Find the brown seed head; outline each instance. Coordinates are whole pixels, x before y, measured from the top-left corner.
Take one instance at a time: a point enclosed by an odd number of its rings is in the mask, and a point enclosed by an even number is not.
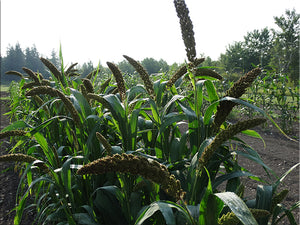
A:
[[[135,68],[135,69],[140,75],[140,76],[143,81],[145,85],[146,89],[150,96],[154,97],[154,90],[153,83],[150,79],[150,77],[148,73],[144,67],[141,64],[130,57],[125,55],[122,56]]]
[[[11,154],[7,155],[4,155],[0,156],[0,161],[3,162],[7,162],[11,161],[18,162],[22,162],[31,163],[38,160],[38,159],[28,155],[22,154]],[[50,170],[49,169],[47,165],[43,162],[37,162],[36,164],[40,169],[46,173]]]
[[[63,84],[64,83],[61,72],[57,69],[53,63],[47,59],[46,59],[42,57],[40,58],[42,62],[58,80],[59,81]]]
[[[19,73],[21,72],[15,71],[9,71],[5,72],[5,74],[10,75],[16,75],[22,78],[23,79],[24,78],[23,74]]]
[[[186,48],[187,57],[190,62],[194,62],[196,56],[196,52],[195,45],[196,45],[194,37],[193,25],[191,20],[189,16],[189,11],[186,5],[184,0],[174,0],[174,2],[177,14],[180,20],[181,31],[183,40]]]
[[[51,87],[45,86],[38,86],[40,87],[36,87],[32,89],[25,94],[25,96],[30,96],[43,94],[47,94],[53,97],[57,97],[57,93],[55,89]]]
[[[122,74],[120,70],[115,64],[108,62],[107,63],[107,64],[109,68],[112,72],[116,80],[118,89],[119,92],[121,97],[121,101],[125,100],[126,96],[126,91],[125,84]]]
[[[180,67],[170,79],[167,83],[166,86],[166,88],[170,88],[173,84],[175,84],[176,81],[185,74],[187,73],[187,69],[189,68],[193,68],[197,66],[202,63],[205,59],[203,58],[199,58],[201,59],[197,59],[192,63],[187,64],[189,65],[184,65]]]
[[[9,131],[1,132],[0,135],[0,139],[7,138],[5,137],[18,136],[24,136],[28,133],[26,131],[20,130],[11,130]]]
[[[88,174],[101,174],[109,172],[117,172],[124,173],[137,174],[146,178],[156,183],[159,183],[166,193],[178,200],[182,197],[183,193],[181,188],[180,183],[174,176],[170,174],[164,166],[157,162],[150,161],[143,157],[130,154],[124,154],[120,155],[116,154],[112,156],[107,156],[94,161],[84,166],[77,171],[77,174],[81,175]]]

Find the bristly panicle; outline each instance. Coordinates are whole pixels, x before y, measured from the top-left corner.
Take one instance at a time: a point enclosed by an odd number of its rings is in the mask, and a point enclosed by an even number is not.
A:
[[[108,141],[107,140],[101,133],[97,132],[96,131],[96,136],[99,141],[104,147],[108,155],[111,156],[112,152],[112,148]]]
[[[26,93],[25,96],[32,96],[42,94],[47,94],[53,97],[58,97],[61,99],[65,106],[69,111],[73,119],[75,124],[79,127],[81,127],[81,122],[78,111],[77,111],[72,103],[69,98],[66,97],[64,93],[51,87],[45,86],[39,86],[41,87],[36,87]]]
[[[196,60],[192,63],[187,64],[189,65],[184,65],[180,67],[170,79],[167,83],[166,86],[166,88],[170,88],[178,79],[187,73],[188,69],[188,68],[192,68],[197,66],[203,62],[204,62],[205,58],[202,58],[198,59],[194,59]]]
[[[246,88],[250,87],[253,82],[256,78],[261,72],[261,70],[260,68],[256,68],[252,70],[245,75],[241,77],[238,81],[234,83],[232,87],[227,91],[226,96],[237,98],[241,97],[246,91]]]
[[[266,118],[253,118],[255,119],[250,119],[245,121],[241,121],[233,125],[229,125],[226,129],[217,134],[211,143],[206,147],[201,156],[199,160],[199,165],[201,170],[206,164],[207,164],[214,153],[221,144],[226,141],[230,139],[240,132],[251,128],[266,122]]]
[[[28,133],[26,131],[20,130],[11,130],[9,131],[1,132],[0,135],[0,139],[3,139],[7,137],[18,136],[24,136]]]
[[[22,88],[23,90],[28,89],[30,89],[37,86],[50,86],[50,84],[51,84],[49,80],[45,79],[42,79],[44,80],[40,80],[42,81],[38,83],[37,82],[33,82],[25,83]]]
[[[184,0],[174,0],[174,2],[177,14],[180,20],[181,31],[183,40],[186,48],[187,57],[190,62],[194,62],[196,55],[196,50],[195,45],[196,45],[194,37],[193,25],[191,20],[189,16],[189,11],[186,5]]]
[[[86,76],[86,80],[87,79],[91,80],[93,76],[94,76],[98,73],[99,73],[100,70],[98,69],[96,69],[92,71]]]
[[[247,88],[251,86],[252,83],[261,72],[261,68],[256,68],[254,69],[243,76],[236,82],[233,85],[227,92],[225,96],[226,97],[227,96],[237,98],[241,97],[246,91]],[[217,131],[223,122],[224,122],[231,111],[236,104],[232,102],[228,101],[221,101],[217,109],[217,111],[215,115],[214,124],[214,129]]]
[[[87,96],[89,100],[95,100],[102,104],[102,105],[107,108],[111,107],[109,105],[103,97],[99,95],[91,93],[88,93]]]
[[[40,58],[42,62],[58,80],[59,81],[63,84],[64,84],[64,83],[61,72],[60,72],[52,62],[47,59],[40,57],[42,58]]]
[[[45,86],[38,86],[40,87],[36,87],[27,92],[26,92],[25,96],[31,96],[43,94],[47,94],[53,97],[57,97],[57,93],[55,89],[51,87]]]
[[[99,91],[99,93],[103,93],[109,84],[111,80],[111,78],[108,78],[105,82],[101,84]]]
[[[23,67],[22,70],[27,73],[32,80],[36,83],[40,83],[40,80],[36,74],[37,73],[35,73],[31,70],[25,67]]]
[[[101,174],[111,172],[129,173],[135,175],[139,175],[156,183],[161,184],[162,189],[169,195],[173,197],[177,200],[181,199],[183,197],[184,193],[181,188],[180,181],[175,178],[175,176],[170,174],[165,166],[153,160],[149,160],[144,157],[140,156],[136,156],[132,154],[123,154],[122,155],[118,154],[111,156],[107,156],[94,161],[84,166],[77,171],[77,174],[81,175],[88,174]]]
[[[14,154],[4,155],[0,156],[0,162],[8,162],[12,161],[17,162],[22,162],[31,163],[35,161],[37,161],[37,163],[35,165],[39,167],[43,172],[47,173],[49,170],[48,166],[43,162],[39,160],[38,159],[28,155],[22,154],[18,153],[20,154]]]
[[[193,71],[195,71],[195,74],[193,75],[198,76],[208,76],[216,79],[221,80],[224,78],[216,72],[210,69],[204,68],[199,67],[201,68],[197,68]]]
[[[150,96],[154,97],[154,91],[153,82],[152,82],[148,73],[144,67],[141,64],[130,57],[125,55],[122,56],[135,68],[135,69],[140,75],[140,76],[144,83],[147,91]]]
[[[233,212],[228,212],[227,214],[223,214],[219,219],[218,221],[218,225],[236,225],[240,223],[240,221]],[[251,208],[249,209],[255,219],[257,219],[265,217],[270,215],[270,212],[266,210],[260,209],[253,209]]]
[[[23,74],[17,71],[9,71],[5,72],[5,74],[10,75],[14,75],[18,76],[23,79],[24,78]]]
[[[68,76],[78,75],[77,74],[77,72],[78,70],[74,68],[78,63],[73,63],[75,64],[70,65],[66,71],[65,70],[65,75]]]
[[[115,64],[108,62],[107,63],[107,64],[109,68],[112,72],[116,80],[119,93],[121,97],[121,101],[125,100],[126,96],[126,91],[125,84],[122,74],[120,70]]]
[[[61,99],[65,106],[67,108],[71,115],[76,126],[80,128],[82,126],[80,117],[78,112],[69,98],[62,92],[58,90],[56,90],[58,97]]]
[[[86,90],[88,93],[94,93],[94,88],[92,83],[89,79],[83,78],[82,80]]]

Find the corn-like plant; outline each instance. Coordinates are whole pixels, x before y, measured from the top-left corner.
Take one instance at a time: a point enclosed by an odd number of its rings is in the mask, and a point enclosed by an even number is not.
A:
[[[298,207],[298,202],[289,210],[280,204],[287,194],[286,190],[278,193],[276,188],[297,164],[270,185],[258,186],[256,199],[243,201],[244,187],[241,177],[263,181],[239,165],[237,155],[245,157],[263,167],[268,174],[273,174],[272,170],[263,162],[257,152],[235,136],[239,133],[261,138],[259,134],[249,129],[265,122],[268,115],[263,110],[241,99],[261,72],[259,68],[249,71],[220,95],[216,87],[222,78],[216,71],[200,66],[205,58],[197,58],[192,21],[189,17],[189,11],[184,0],[175,0],[174,3],[179,20],[188,61],[172,74],[169,79],[153,79],[138,61],[124,54],[125,59],[132,65],[140,76],[143,83],[129,88],[121,70],[114,63],[106,62],[112,74],[106,74],[104,79],[98,78],[99,68],[83,78],[76,69],[76,63],[64,68],[61,50],[61,66],[57,69],[48,59],[40,58],[49,71],[52,80],[45,79],[43,75],[26,68],[22,69],[28,76],[12,71],[7,73],[22,77],[20,83],[12,87],[11,124],[0,132],[0,138],[10,137],[14,144],[9,154],[0,157],[0,161],[12,161],[19,162],[22,175],[17,196],[15,224],[21,224],[23,212],[30,198],[36,214],[35,223],[40,224],[225,224],[277,224],[286,214],[292,224],[296,224],[291,211]],[[231,124],[226,118],[238,104],[256,111],[263,116]],[[234,144],[239,148],[230,148]]]

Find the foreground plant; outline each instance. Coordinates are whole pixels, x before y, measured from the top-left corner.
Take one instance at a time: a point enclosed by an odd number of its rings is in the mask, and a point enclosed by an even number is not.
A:
[[[260,138],[259,134],[249,129],[265,122],[266,118],[256,118],[232,124],[226,120],[231,111],[238,103],[256,110],[266,117],[268,116],[262,110],[240,99],[261,71],[257,68],[244,75],[220,98],[214,84],[223,78],[211,69],[200,67],[205,58],[197,58],[193,28],[188,9],[183,0],[175,0],[174,4],[179,18],[188,61],[177,70],[169,80],[159,79],[153,82],[147,70],[136,60],[124,54],[125,59],[133,66],[141,77],[143,84],[128,89],[121,70],[115,64],[107,62],[112,77],[95,84],[99,70],[93,71],[84,78],[76,76],[75,63],[65,69],[61,57],[61,69],[57,68],[46,59],[40,59],[49,70],[53,81],[43,79],[47,77],[26,68],[23,69],[32,81],[27,82],[22,74],[12,72],[8,73],[23,77],[13,100],[13,107],[20,107],[11,114],[17,120],[0,132],[0,138],[14,137],[17,142],[7,155],[1,156],[0,160],[21,162],[21,169],[23,173],[18,191],[15,224],[20,224],[27,200],[32,197],[32,207],[36,209],[36,224],[180,224],[267,224],[270,220],[274,224],[280,221],[277,217],[287,215],[291,223],[295,225],[291,211],[300,205],[296,204],[290,209],[286,209],[280,205],[286,195],[286,191],[277,193],[277,187],[294,167],[271,185],[258,186],[256,199],[244,202],[244,186],[241,177],[263,181],[238,164],[238,155],[246,157],[272,175],[272,170],[264,164],[256,151],[234,136],[241,132]],[[230,148],[234,144],[239,148]]]

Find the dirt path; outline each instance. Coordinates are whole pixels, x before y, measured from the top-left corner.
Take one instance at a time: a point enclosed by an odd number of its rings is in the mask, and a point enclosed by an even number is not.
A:
[[[259,153],[266,165],[275,171],[277,175],[281,175],[294,165],[299,162],[299,143],[290,141],[277,133],[265,133],[261,130],[259,131],[266,143],[266,148],[264,148],[262,141],[242,135],[239,137],[255,149]],[[10,210],[14,209],[15,203],[15,198],[17,187],[19,182],[19,178],[18,174],[14,172],[14,164],[2,163],[0,161],[0,225],[13,225],[14,212],[9,214]],[[289,206],[300,200],[299,199],[299,167],[288,176],[285,180],[284,185],[280,186],[279,190],[288,189],[289,193],[284,203]],[[239,158],[240,164],[254,174],[257,175],[265,174],[264,170],[256,164],[243,158]],[[2,114],[8,111],[7,101],[0,101],[0,130],[1,130],[8,125],[8,118]],[[246,183],[245,197],[251,198],[255,196],[257,183],[248,180],[247,178]],[[33,217],[29,212],[25,216],[25,220],[20,224],[27,225],[31,224]],[[6,154],[5,149],[10,146],[8,142],[1,145],[0,148],[0,155]],[[297,222],[299,221],[299,210],[293,214],[296,215]],[[297,127],[298,132],[296,132],[299,138],[299,127]],[[285,221],[281,224],[287,224]],[[268,179],[265,175],[264,179]]]

